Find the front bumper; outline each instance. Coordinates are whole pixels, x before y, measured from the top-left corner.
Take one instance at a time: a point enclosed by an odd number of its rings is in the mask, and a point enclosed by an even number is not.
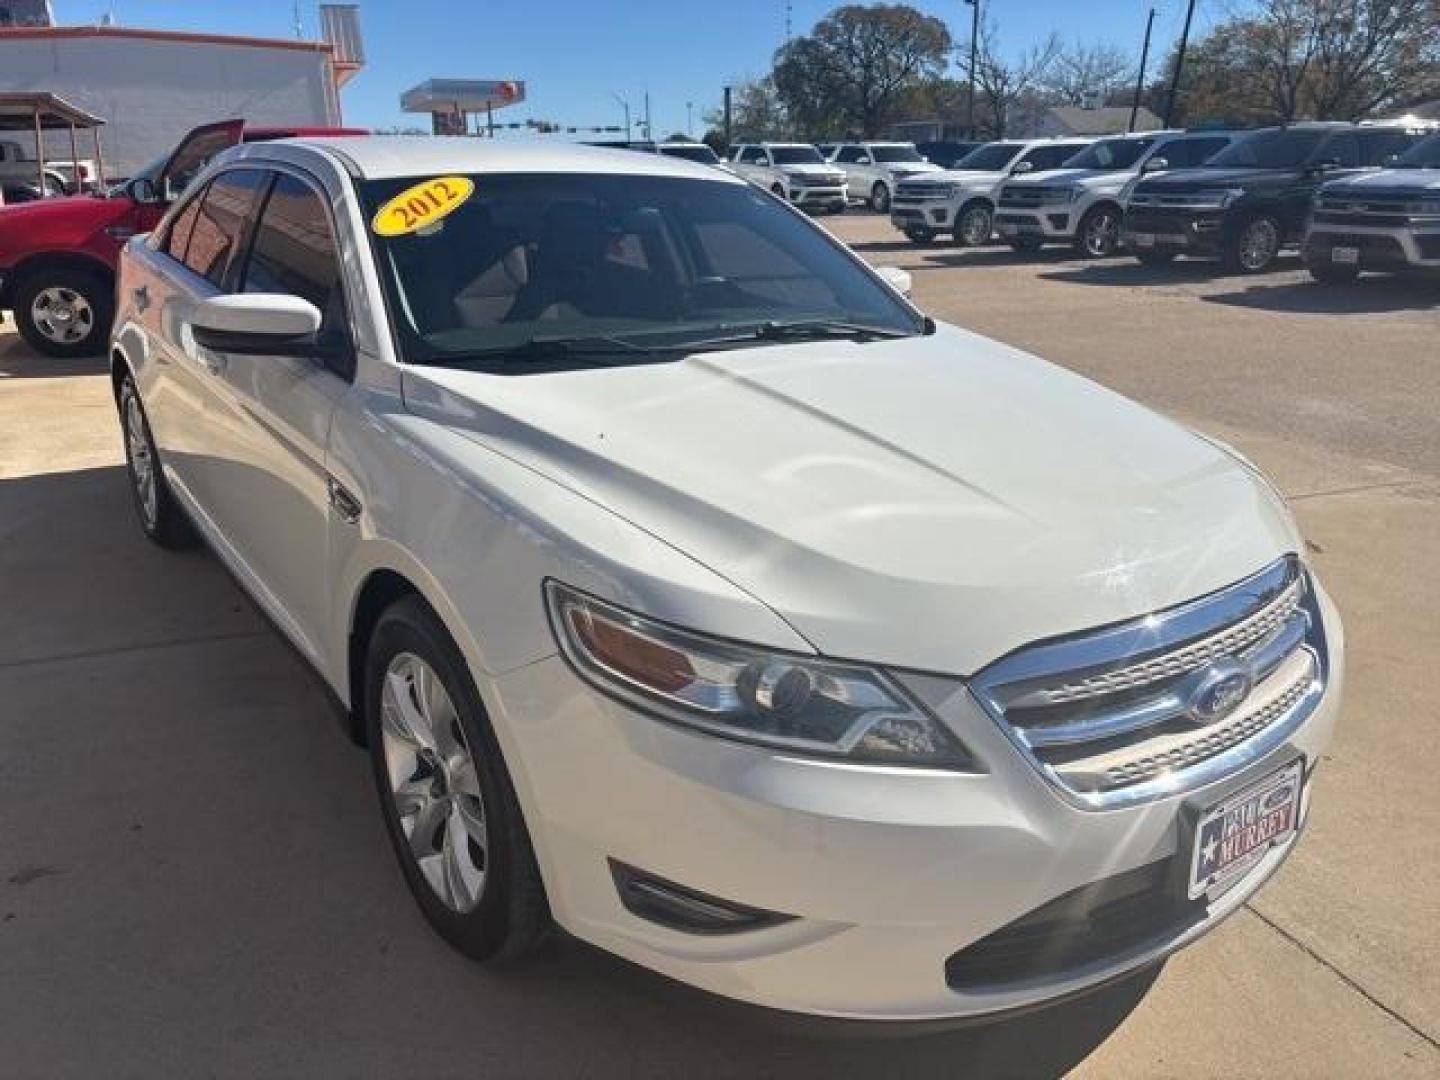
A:
[[[1149,250],[1217,257],[1223,249],[1225,231],[1225,210],[1164,210],[1132,208],[1126,213],[1121,239],[1122,244],[1130,250],[1140,252]]]
[[[949,203],[925,200],[908,201],[896,196],[892,201],[890,212],[891,225],[902,233],[919,228],[932,232],[945,232],[953,228],[954,209]]]
[[[1239,907],[1288,856],[1296,840],[1275,847],[1228,892],[1183,914],[1054,970],[975,968],[973,949],[1025,917],[1095,882],[1172,876],[1177,859],[1188,859],[1190,822],[1197,811],[1300,754],[1313,766],[1329,741],[1341,694],[1340,627],[1334,608],[1324,598],[1331,676],[1320,704],[1283,744],[1244,770],[1186,795],[1102,813],[1063,801],[959,683],[940,696],[905,678],[963,738],[990,771],[970,774],[817,761],[701,735],[658,722],[591,690],[556,656],[490,682],[487,698],[522,800],[555,917],[572,934],[635,962],[716,993],[780,1010],[872,1021],[953,1020],[1025,1008],[1090,989],[1157,960],[1201,936]],[[696,934],[668,928],[627,911],[616,891],[615,862],[712,897],[793,918],[738,933]]]
[[[788,196],[791,202],[798,207],[807,208],[822,207],[828,209],[842,208],[848,205],[848,195],[846,186],[812,186],[804,187],[791,184],[787,186]]]
[[[1303,255],[1306,263],[1327,264],[1333,261],[1333,248],[1354,248],[1358,253],[1358,266],[1362,269],[1399,271],[1440,271],[1440,225],[1423,227],[1385,228],[1317,223],[1311,225],[1303,246]]]
[[[1002,239],[1007,240],[1029,238],[1067,242],[1074,239],[1076,217],[1071,213],[1072,204],[1055,204],[1026,208],[1007,207],[1003,201],[995,217],[996,229]]]

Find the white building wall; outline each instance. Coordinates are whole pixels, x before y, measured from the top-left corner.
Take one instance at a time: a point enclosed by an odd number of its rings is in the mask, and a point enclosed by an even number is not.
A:
[[[327,54],[319,50],[126,37],[0,38],[0,91],[48,91],[107,121],[100,132],[107,176],[132,176],[152,159],[168,151],[187,130],[204,123],[238,117],[254,124],[339,124],[339,107],[332,85]],[[47,133],[47,154],[70,157],[69,132]],[[87,133],[79,134],[81,158],[93,158],[93,141]],[[34,139],[21,139],[29,151]]]

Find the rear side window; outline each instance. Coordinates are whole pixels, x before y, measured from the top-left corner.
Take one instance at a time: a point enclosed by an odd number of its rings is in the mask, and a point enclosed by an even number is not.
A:
[[[178,260],[183,260],[184,253],[202,202],[203,195],[190,200],[180,211],[170,225],[160,246],[160,250]]]
[[[841,149],[836,158],[837,161],[851,163],[857,162],[864,153],[863,149],[859,147],[848,146]]]
[[[1064,162],[1081,151],[1083,147],[1072,145],[1041,146],[1034,148],[1026,154],[1022,160],[1029,162],[1033,165],[1032,171],[1043,171],[1057,168]]]
[[[1224,138],[1197,138],[1173,141],[1160,149],[1158,156],[1165,158],[1170,168],[1186,168],[1200,165],[1229,144],[1229,140]]]
[[[1360,165],[1360,156],[1358,140],[1354,134],[1346,133],[1333,138],[1318,154],[1318,160],[1333,162],[1341,167],[1354,167]]]
[[[241,285],[241,292],[294,294],[312,302],[323,314],[322,334],[343,328],[345,317],[343,290],[336,245],[323,199],[309,185],[288,174],[279,174],[267,199],[253,237]]]
[[[196,203],[199,207],[187,240],[182,260],[187,267],[220,288],[224,287],[230,266],[239,247],[245,226],[251,215],[267,174],[257,169],[238,169],[225,172],[215,178]]]

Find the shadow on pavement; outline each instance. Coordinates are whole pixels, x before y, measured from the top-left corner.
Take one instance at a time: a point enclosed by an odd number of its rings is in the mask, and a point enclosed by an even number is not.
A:
[[[1013,1019],[937,1033],[880,1036],[790,1020],[706,995],[564,937],[526,966],[499,970],[473,965],[441,943],[416,912],[387,847],[365,758],[339,733],[313,676],[255,615],[209,555],[164,553],[141,538],[121,467],[0,480],[0,728],[6,743],[0,758],[0,944],[7,972],[0,984],[0,1049],[10,1075],[112,1075],[118,1061],[133,1075],[420,1075],[650,1077],[872,1076],[1059,1077],[1085,1058],[1127,1018],[1159,975],[1155,968],[1080,999]]]
[[[942,266],[981,269],[1026,265],[1034,265],[1069,262],[1076,258],[1074,250],[1068,245],[1047,246],[1034,250],[1016,250],[1006,245],[992,245],[971,248],[955,247],[941,251],[932,261]]]
[[[63,359],[45,356],[33,349],[16,333],[0,335],[0,380],[15,378],[50,378],[77,375],[89,375],[102,373],[108,368],[104,354],[70,359]],[[6,324],[0,323],[0,329],[6,329]]]
[[[1259,281],[1243,289],[1201,297],[1207,302],[1245,308],[1300,314],[1359,314],[1422,310],[1440,307],[1440,282],[1368,275],[1348,284],[1326,285],[1310,281],[1272,285]]]

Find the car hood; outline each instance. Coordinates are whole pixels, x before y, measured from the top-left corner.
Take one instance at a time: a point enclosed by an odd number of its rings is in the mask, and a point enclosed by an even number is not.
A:
[[[789,175],[826,176],[832,176],[839,175],[841,171],[838,166],[827,164],[787,164],[773,166],[776,170]]]
[[[926,162],[901,162],[897,163],[883,163],[879,166],[896,177],[907,178],[913,176],[934,174],[942,171],[938,165]]]
[[[1119,188],[1134,175],[1133,170],[1076,169],[1058,169],[1025,175],[1008,182],[1017,185],[1035,185],[1045,187],[1068,186],[1079,186],[1089,188],[1103,187],[1109,185]]]
[[[1322,189],[1326,194],[1378,195],[1394,193],[1417,194],[1427,194],[1440,193],[1440,170],[1412,168],[1408,169],[1388,169],[1346,179],[1337,180],[1326,183]]]
[[[661,364],[509,376],[435,368],[405,369],[406,407],[526,464],[692,556],[773,609],[824,654],[965,675],[1024,643],[1145,614],[1233,583],[1297,547],[1290,519],[1270,487],[1237,459],[1185,429],[1074,374],[968,332],[944,326],[933,336],[875,343],[829,342],[779,345],[700,355]]]
[[[924,182],[992,185],[1006,177],[1005,172],[998,170],[989,171],[981,170],[964,170],[950,169],[926,174],[923,178]]]

